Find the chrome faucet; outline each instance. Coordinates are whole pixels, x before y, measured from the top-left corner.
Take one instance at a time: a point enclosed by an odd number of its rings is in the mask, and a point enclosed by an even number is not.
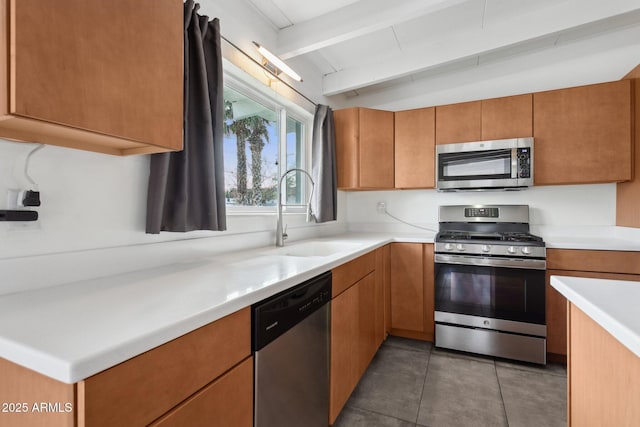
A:
[[[315,186],[315,184],[310,174],[305,170],[298,168],[293,168],[286,171],[279,180],[278,187],[277,221],[276,232],[276,247],[280,247],[284,246],[284,241],[288,236],[286,233],[286,225],[283,231],[282,208],[284,206],[300,206],[298,205],[287,205],[282,203],[282,182],[287,175],[292,172],[302,172],[308,177],[312,185],[307,204],[306,221],[310,222],[313,217],[311,206],[311,200]]]

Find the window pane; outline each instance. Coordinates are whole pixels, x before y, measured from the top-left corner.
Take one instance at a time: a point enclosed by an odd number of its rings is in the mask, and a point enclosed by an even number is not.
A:
[[[301,122],[291,117],[287,117],[286,124],[286,170],[293,168],[299,168],[304,169],[305,165],[304,158],[305,158],[304,145],[304,127]],[[298,172],[292,173],[287,176],[286,191],[286,204],[306,204],[305,193],[308,183],[308,178],[303,174]]]
[[[225,136],[224,143],[225,181],[226,200],[228,205],[251,206],[274,206],[277,200],[278,154],[278,136],[277,115],[275,109],[266,106],[230,88],[225,86],[224,91],[225,120],[224,129]]]

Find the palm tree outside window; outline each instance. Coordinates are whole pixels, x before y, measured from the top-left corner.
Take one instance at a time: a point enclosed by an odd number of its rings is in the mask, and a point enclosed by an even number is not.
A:
[[[225,195],[229,214],[236,208],[240,210],[274,210],[277,203],[277,184],[281,173],[292,167],[306,168],[305,122],[292,116],[284,107],[260,98],[238,88],[224,85],[224,110],[225,114],[224,131]],[[288,177],[283,189],[288,204],[303,204],[306,183],[294,174]]]

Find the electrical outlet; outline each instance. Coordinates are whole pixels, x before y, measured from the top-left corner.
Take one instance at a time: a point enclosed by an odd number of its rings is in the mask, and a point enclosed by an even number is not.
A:
[[[386,202],[382,201],[381,201],[377,203],[377,212],[381,214],[387,213],[386,212]]]

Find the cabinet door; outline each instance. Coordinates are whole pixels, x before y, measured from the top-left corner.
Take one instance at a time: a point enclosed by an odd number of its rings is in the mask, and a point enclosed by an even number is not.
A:
[[[357,189],[359,185],[359,140],[360,136],[359,115],[359,108],[350,108],[334,111],[334,119],[336,146],[336,160],[338,188],[345,189]]]
[[[515,96],[505,97],[486,100],[482,100],[481,127],[481,140],[491,140],[524,137],[529,137],[533,135],[533,115],[532,94],[524,94]]]
[[[359,306],[359,293],[357,287],[353,286],[331,300],[331,327],[330,396],[329,421],[333,424],[350,395],[359,380],[359,363],[358,352]]]
[[[573,304],[570,305],[570,353],[568,387],[568,425],[577,427],[584,426],[636,426],[640,417],[640,358],[592,319]]]
[[[567,300],[550,285],[550,276],[554,275],[563,276],[593,278],[620,280],[631,280],[636,281],[640,280],[640,275],[631,274],[609,273],[585,271],[581,271],[559,270],[549,269],[546,274],[546,313],[547,335],[547,352],[552,353],[550,359],[555,359],[559,361],[565,361],[567,353]]]
[[[435,322],[434,318],[435,308],[434,269],[434,244],[423,244],[424,288],[424,305],[425,329],[426,339],[432,341],[434,340],[435,330]]]
[[[364,373],[374,356],[378,348],[377,337],[378,328],[376,324],[376,286],[375,273],[371,273],[353,286],[357,289],[359,302],[358,311],[359,324],[358,325],[358,341],[359,343],[357,351],[359,363],[358,364],[358,381]]]
[[[78,418],[84,425],[95,426],[113,426],[146,425],[155,420],[218,377],[251,354],[251,317],[250,308],[246,308],[207,325],[88,378],[77,385],[78,402]]]
[[[334,118],[336,141],[336,153],[338,184],[338,188],[345,189],[389,189],[394,187],[394,113],[392,112],[362,108],[351,108],[334,111]]]
[[[54,1],[40,0],[11,1],[10,74],[9,113],[20,118],[36,119],[26,129],[13,127],[12,132],[32,132],[35,136],[44,127],[54,124],[137,142],[175,149],[182,149],[183,35],[183,3],[176,0],[143,0],[134,7],[127,0],[99,1],[67,0]],[[55,142],[66,137],[58,128],[58,134],[48,135]]]
[[[185,426],[196,427],[253,427],[253,358],[250,357],[196,394],[156,422],[150,425],[154,427],[181,427]]]
[[[436,108],[436,144],[456,143],[477,141],[481,140],[481,101],[473,101],[464,103],[454,104],[434,107]]]
[[[388,189],[394,188],[394,116],[393,112],[360,108],[360,159],[359,188]]]
[[[631,180],[632,129],[631,114],[632,110],[631,95],[631,81],[622,81],[537,93],[533,95],[535,149],[534,147],[535,164],[534,179],[536,185],[617,182]]]
[[[377,314],[376,323],[378,327],[377,336],[378,346],[384,341],[386,334],[390,331],[391,325],[390,294],[390,245],[386,245],[376,250],[376,268],[375,272],[376,280],[376,293],[377,297],[376,304],[376,310]]]
[[[434,188],[435,184],[434,172],[435,154],[434,148],[435,142],[435,107],[395,112],[395,188]]]
[[[424,283],[423,244],[407,243],[392,243],[390,253],[391,283],[391,322],[392,334],[397,330],[413,332],[423,336],[425,332],[425,311],[424,302],[425,298]]]

